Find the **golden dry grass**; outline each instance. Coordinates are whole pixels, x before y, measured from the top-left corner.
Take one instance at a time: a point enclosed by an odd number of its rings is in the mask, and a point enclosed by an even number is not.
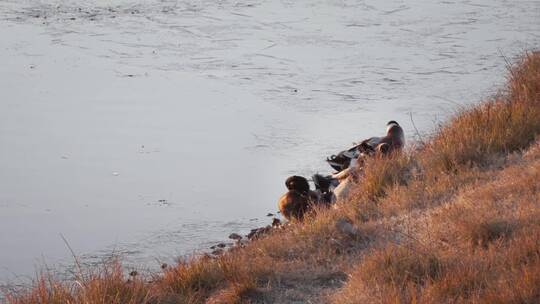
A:
[[[382,176],[392,176],[386,184],[377,181],[360,190],[352,200],[361,208],[368,202],[376,212],[371,212],[372,219],[379,219],[394,236],[380,239],[380,244],[367,253],[350,276],[346,285],[329,299],[336,303],[538,303],[540,299],[540,158],[538,143],[522,155],[522,149],[528,148],[540,134],[540,53],[524,56],[522,63],[511,70],[507,90],[491,100],[462,112],[441,128],[437,134],[420,149],[406,156],[416,160],[405,164],[398,158],[395,166],[382,165],[387,171]],[[404,167],[409,167],[411,172],[405,182],[398,182]],[[371,193],[384,193],[374,197]]]
[[[424,166],[436,174],[442,171],[455,171],[461,169],[463,165],[475,165],[488,163],[496,155],[506,154],[527,147],[535,138],[540,131],[540,101],[538,95],[540,91],[540,63],[538,52],[524,55],[523,62],[511,69],[506,90],[493,99],[463,111],[440,129],[433,139],[425,147],[425,151],[420,155],[425,162]]]
[[[310,303],[540,303],[540,144],[530,146],[540,134],[540,53],[529,53],[511,69],[507,87],[497,96],[476,106],[464,110],[445,124],[421,147],[383,158],[374,158],[366,162],[360,181],[348,200],[340,202],[333,209],[320,208],[307,215],[303,222],[295,222],[266,236],[214,258],[203,256],[184,261],[149,277],[126,277],[118,264],[104,266],[85,275],[80,275],[75,282],[61,282],[47,275],[40,276],[27,290],[5,294],[7,303],[289,303],[299,302]]]
[[[149,294],[148,291],[149,286],[140,277],[133,277],[126,279],[123,274],[120,265],[116,262],[111,262],[98,269],[92,269],[84,273],[78,273],[73,282],[63,282],[45,273],[40,274],[33,284],[31,289],[13,294],[6,294],[6,301],[9,303],[17,303],[21,304],[28,303],[119,303],[147,303]]]
[[[410,219],[401,231],[406,237],[385,242],[380,247],[372,249],[351,274],[351,280],[332,298],[335,303],[455,303],[537,303],[540,299],[540,182],[540,151],[536,151],[536,160],[522,160],[496,172],[486,171],[487,175],[496,174],[491,180],[474,187],[465,187],[447,203],[433,208]]]

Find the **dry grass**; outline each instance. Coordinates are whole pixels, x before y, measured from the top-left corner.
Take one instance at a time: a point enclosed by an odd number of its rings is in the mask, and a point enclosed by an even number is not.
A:
[[[297,302],[376,303],[540,303],[540,158],[540,144],[528,148],[540,133],[540,53],[529,53],[511,70],[507,87],[501,94],[479,105],[464,110],[440,128],[438,132],[421,147],[388,157],[371,159],[365,165],[362,178],[349,200],[337,203],[336,208],[315,210],[303,220],[217,257],[201,256],[178,264],[150,277],[126,277],[117,263],[78,277],[75,282],[61,282],[47,275],[40,276],[27,290],[5,294],[7,303],[289,303]]]
[[[62,282],[45,273],[40,274],[38,278],[35,280],[31,289],[13,294],[6,294],[6,302],[11,303],[23,304],[28,303],[116,303],[147,303],[149,299],[149,288],[142,278],[136,276],[126,279],[119,264],[115,261],[105,265],[100,269],[91,270],[86,273],[78,273],[74,282]]]
[[[540,298],[540,142],[530,147],[540,133],[540,54],[528,54],[519,65],[512,70],[507,91],[493,99],[459,114],[446,125],[423,147],[409,157],[417,160],[413,172],[403,186],[393,182],[384,185],[384,194],[376,199],[377,219],[399,233],[393,238],[382,239],[380,247],[370,251],[351,274],[351,278],[343,288],[330,298],[335,303],[538,303]],[[399,167],[383,174],[398,176]],[[362,204],[364,198],[360,195],[357,199]]]
[[[384,243],[380,248],[373,249],[362,261],[352,273],[348,284],[333,297],[334,303],[537,303],[540,299],[540,184],[540,159],[514,164],[497,173],[491,181],[476,187],[466,187],[448,203],[437,207],[409,222],[408,237],[395,242]],[[494,174],[491,170],[485,174]]]
[[[404,153],[394,154],[389,157],[374,158],[367,161],[363,169],[364,173],[362,177],[360,190],[365,199],[371,200],[375,200],[386,195],[389,189],[393,186],[406,186],[411,179],[411,175],[415,168],[415,160],[410,153]]]
[[[427,151],[421,152],[424,167],[428,168],[436,174],[440,172],[455,172],[463,167],[488,163],[494,155],[503,155],[527,147],[540,132],[540,55],[535,53],[524,55],[523,62],[511,69],[506,91],[493,99],[463,111],[440,129],[436,136],[423,148]]]
[[[484,182],[490,178],[481,172],[503,166],[508,154],[522,150],[530,145],[540,133],[540,53],[529,53],[524,56],[521,62],[511,69],[507,87],[502,93],[490,100],[463,110],[446,124],[441,126],[436,134],[420,147],[386,158],[375,158],[368,161],[364,168],[364,176],[351,198],[349,203],[357,205],[357,217],[365,221],[383,216],[394,216],[408,210],[446,203],[460,189],[465,185]]]

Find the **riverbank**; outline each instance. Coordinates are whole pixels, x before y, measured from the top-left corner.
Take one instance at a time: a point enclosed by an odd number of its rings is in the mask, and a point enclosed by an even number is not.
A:
[[[398,120],[404,129],[408,143],[416,140],[415,126],[422,134],[435,131],[437,123],[446,121],[459,105],[470,106],[495,92],[505,82],[505,56],[513,63],[523,51],[540,45],[538,30],[538,1],[435,1],[402,0],[355,2],[329,1],[266,1],[260,0],[218,1],[166,0],[72,0],[66,1],[0,0],[1,67],[0,140],[0,287],[28,283],[35,274],[36,265],[47,265],[64,275],[72,270],[72,256],[59,235],[63,235],[84,265],[97,265],[112,255],[121,256],[123,268],[144,273],[159,272],[161,263],[174,264],[176,257],[201,252],[225,240],[232,233],[248,234],[251,229],[271,223],[266,212],[276,213],[276,198],[283,194],[283,181],[292,174],[307,176],[331,170],[324,158],[359,140],[383,133],[387,121]]]
[[[540,53],[529,53],[510,70],[507,84],[498,95],[473,107],[463,109],[440,128],[436,134],[401,155],[383,159],[373,159],[366,164],[364,176],[349,200],[337,203],[336,208],[315,210],[304,222],[293,223],[266,236],[232,249],[217,257],[202,256],[170,266],[164,265],[162,273],[124,275],[120,264],[105,265],[100,269],[78,269],[73,282],[61,282],[43,273],[29,289],[5,294],[8,303],[293,303],[421,302],[426,303],[449,302],[505,303],[538,301],[540,296],[540,187],[540,144],[537,140],[540,130]]]

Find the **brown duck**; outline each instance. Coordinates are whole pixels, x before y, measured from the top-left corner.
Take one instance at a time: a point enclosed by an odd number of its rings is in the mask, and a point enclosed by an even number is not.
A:
[[[278,205],[280,212],[286,219],[290,220],[294,218],[297,219],[302,219],[304,215],[309,209],[311,205],[317,203],[319,200],[319,195],[315,191],[311,191],[307,179],[301,176],[292,176],[286,179],[285,185],[289,191],[282,195],[278,201]]]

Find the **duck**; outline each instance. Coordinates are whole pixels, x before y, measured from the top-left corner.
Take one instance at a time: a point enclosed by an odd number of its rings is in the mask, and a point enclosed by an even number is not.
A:
[[[324,203],[326,199],[324,195],[316,191],[311,191],[308,181],[305,177],[295,175],[287,178],[285,182],[288,191],[279,198],[278,205],[280,212],[287,220],[295,219],[299,220],[303,219],[304,215],[312,206],[320,203]]]
[[[400,125],[396,121],[392,120],[387,123],[386,135],[383,137],[373,137],[363,141],[360,145],[360,150],[364,151],[379,152],[383,154],[387,154],[394,151],[398,151],[402,149],[405,143],[404,132]]]
[[[402,149],[405,143],[404,132],[398,122],[392,120],[387,123],[386,135],[382,137],[372,137],[364,140],[359,144],[352,147],[335,155],[330,156],[326,160],[332,168],[336,170],[338,173],[355,165],[355,160],[362,156],[370,156],[378,153],[384,155],[388,154],[394,151],[398,151]]]
[[[352,186],[355,182],[356,178],[354,172],[354,168],[362,164],[363,158],[376,155],[384,156],[397,151],[401,151],[405,143],[404,132],[400,125],[396,121],[392,120],[387,123],[386,135],[382,137],[371,137],[361,142],[360,144],[327,159],[327,162],[338,172],[325,176],[317,174],[313,176],[316,188],[321,188],[333,193],[334,200],[344,200],[348,195]]]

